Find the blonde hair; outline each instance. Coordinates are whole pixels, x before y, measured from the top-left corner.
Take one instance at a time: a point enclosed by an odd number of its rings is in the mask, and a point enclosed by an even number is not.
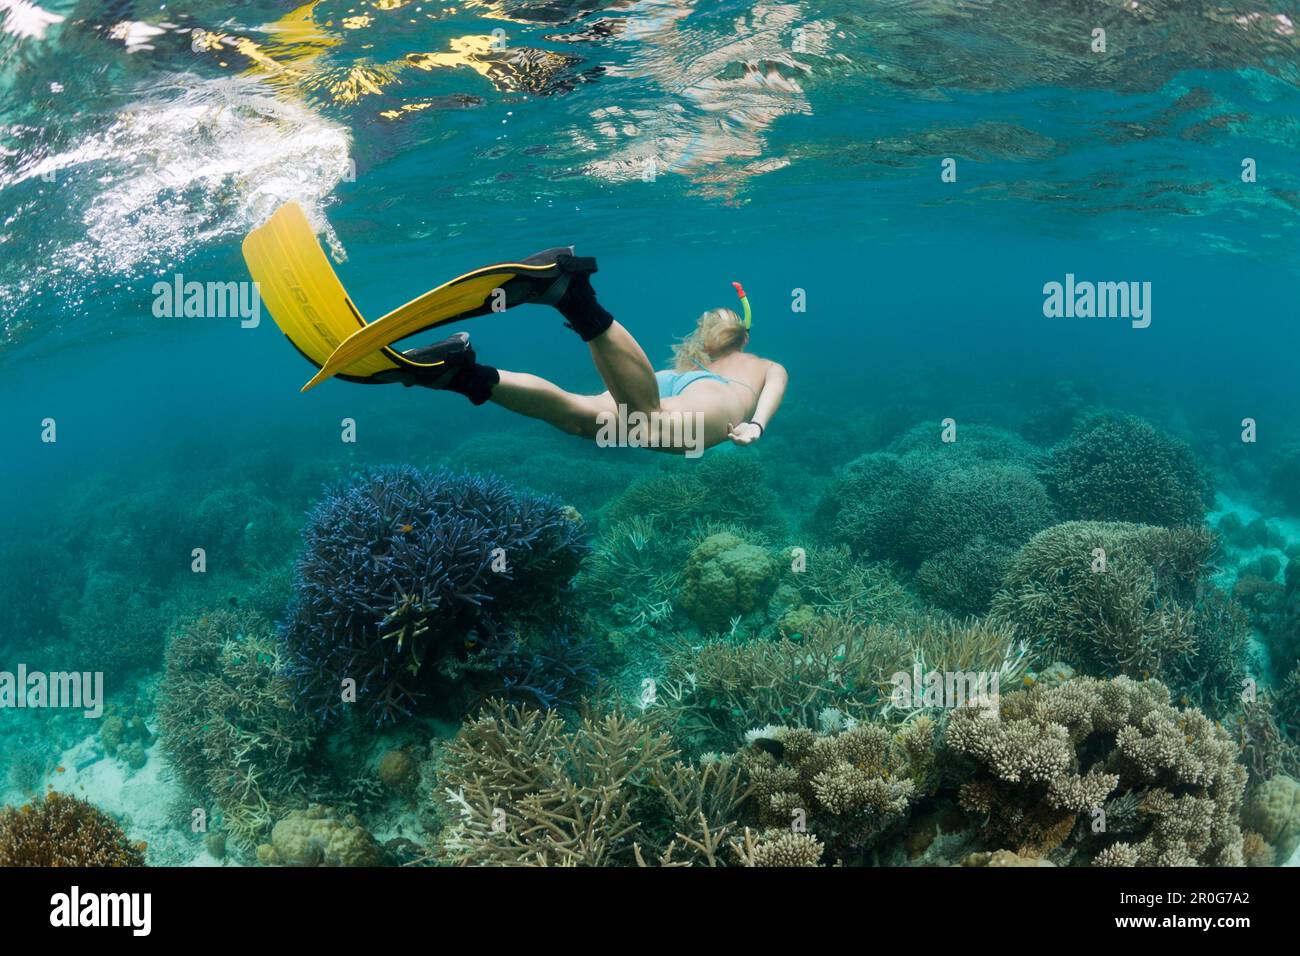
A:
[[[672,347],[674,371],[686,371],[696,367],[696,363],[703,365],[721,356],[738,350],[744,345],[748,330],[743,326],[741,317],[730,308],[719,308],[706,311],[700,316],[694,331]]]

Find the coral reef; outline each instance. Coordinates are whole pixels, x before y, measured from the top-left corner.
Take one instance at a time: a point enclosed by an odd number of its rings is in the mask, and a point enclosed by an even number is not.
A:
[[[730,620],[764,610],[776,587],[778,568],[776,561],[764,548],[745,541],[733,534],[724,532],[709,536],[693,550],[682,572],[679,602],[684,610],[704,631],[715,632],[724,629]]]
[[[91,804],[71,796],[52,791],[19,808],[9,807],[0,810],[0,867],[136,867],[145,865],[143,847],[129,842],[120,826],[109,817]]]
[[[1249,523],[1243,522],[1239,514],[1234,511],[1227,511],[1218,520],[1215,526],[1226,542],[1234,547],[1247,550],[1259,547],[1280,549],[1286,544],[1285,539],[1275,526],[1262,516],[1252,519]]]
[[[846,545],[854,555],[874,560],[894,559],[912,562],[914,558],[910,528],[918,505],[937,476],[937,468],[923,455],[900,456],[887,452],[875,452],[860,456],[838,470],[818,503],[811,525],[817,537],[824,541]]]
[[[662,519],[658,522],[641,515],[604,527],[576,581],[577,589],[591,606],[602,609],[610,616],[612,623],[621,628],[639,629],[652,627],[671,618],[681,567],[688,554],[688,538],[668,530]]]
[[[935,461],[962,467],[994,462],[1017,466],[1031,472],[1039,468],[1045,457],[1043,451],[1019,434],[999,427],[980,423],[968,424],[957,422],[954,435],[955,440],[944,442],[945,430],[939,423],[923,423],[916,425],[895,440],[888,449],[891,453],[902,456],[912,453],[919,453]]]
[[[984,837],[998,848],[1012,848],[1023,855],[1041,857],[1054,853],[1067,860],[1077,855],[1098,865],[1242,865],[1242,836],[1238,821],[1246,784],[1246,771],[1237,761],[1237,749],[1231,737],[1198,710],[1171,707],[1168,690],[1157,681],[1138,682],[1122,676],[1111,680],[1080,678],[1052,688],[1039,687],[1003,696],[999,717],[990,719],[977,709],[959,709],[951,714],[943,735],[946,747],[974,763],[959,791],[962,807],[982,820]],[[1132,792],[1137,800],[1128,814],[1106,801],[1113,795]],[[1104,829],[1094,834],[1091,826],[1098,810],[1106,810]]]
[[[562,601],[586,551],[581,527],[558,501],[518,494],[502,481],[441,471],[431,475],[402,467],[371,471],[331,493],[313,512],[304,531],[306,549],[299,563],[294,599],[282,632],[285,652],[301,704],[328,718],[346,708],[343,682],[355,681],[357,707],[377,723],[410,713],[437,672],[429,663],[459,653],[468,635],[498,635],[529,623],[561,618]]]
[[[812,616],[823,614],[852,618],[868,623],[908,626],[924,616],[927,610],[904,586],[897,566],[882,562],[861,563],[855,560],[846,545],[821,547],[815,545],[805,549],[804,569],[792,577],[799,597],[789,604],[805,609]]]
[[[218,611],[182,625],[169,642],[158,704],[161,746],[182,781],[204,804],[239,846],[252,848],[280,815],[308,800],[308,777],[319,742],[315,721],[293,707],[291,684],[283,674],[279,648],[269,625],[250,611]]]
[[[1187,444],[1165,435],[1138,417],[1108,411],[1096,413],[1080,421],[1067,440],[1053,450],[1048,475],[1048,486],[1067,518],[1079,520],[1116,521],[1172,526],[1199,523],[1213,499],[1213,488]]]
[[[308,808],[291,811],[272,828],[269,842],[257,847],[257,859],[263,865],[301,867],[366,867],[380,865],[385,861],[380,846],[355,816],[342,817],[332,808],[314,804]]]
[[[1268,489],[1278,501],[1293,514],[1300,514],[1300,443],[1293,442],[1282,447],[1275,456],[1268,474]]]

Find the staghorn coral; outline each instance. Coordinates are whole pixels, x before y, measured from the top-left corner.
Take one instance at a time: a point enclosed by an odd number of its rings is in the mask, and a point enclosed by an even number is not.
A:
[[[803,606],[815,615],[824,613],[857,619],[866,623],[908,625],[924,616],[924,608],[904,586],[895,567],[883,562],[863,563],[856,561],[846,545],[814,546],[805,549],[804,570],[794,575],[794,582]]]
[[[215,810],[222,826],[240,847],[254,847],[279,816],[308,800],[308,778],[320,742],[314,720],[293,707],[291,683],[282,674],[282,659],[269,625],[252,611],[218,611],[181,625],[169,643],[158,703],[161,746],[182,781],[196,797]]]
[[[993,598],[990,619],[1013,626],[1017,634],[1037,642],[1047,659],[1060,659],[1090,674],[1120,673],[1136,677],[1155,676],[1218,714],[1226,711],[1239,691],[1247,629],[1239,609],[1217,590],[1204,588],[1201,581],[1214,546],[1213,534],[1203,529],[1173,528],[1102,522],[1066,522],[1039,533],[1024,546],[1011,563],[1001,591]],[[1104,571],[1096,552],[1105,552]]]
[[[896,729],[869,723],[858,723],[837,733],[822,736],[804,728],[768,727],[760,733],[769,746],[745,748],[738,756],[753,791],[749,802],[759,822],[771,832],[794,829],[813,837],[835,857],[846,862],[860,862],[867,851],[904,817],[910,807],[935,787],[935,722],[923,716]]]
[[[1137,682],[1122,676],[1108,681],[1082,677],[1051,688],[1038,687],[1002,697],[1000,715],[991,719],[972,709],[952,712],[943,735],[948,750],[974,765],[964,770],[959,799],[963,808],[981,818],[984,838],[1032,857],[1059,851],[1067,857],[1076,854],[1101,865],[1241,865],[1242,837],[1238,822],[1247,777],[1231,737],[1196,709],[1180,710],[1170,705],[1168,689],[1156,681]],[[1095,835],[1085,824],[1112,794],[1123,790],[1141,794],[1135,807],[1139,823],[1126,821]]]
[[[920,661],[923,670],[994,672],[1009,686],[1021,677],[1027,662],[1008,628],[981,621],[918,620],[912,628],[865,625],[845,616],[823,615],[811,619],[797,637],[744,641],[721,639],[694,646],[684,642],[669,651],[667,679],[659,682],[659,700],[680,739],[702,748],[734,749],[750,727],[767,724],[815,727],[828,708],[851,720],[862,720],[887,707],[893,687],[889,681],[896,672],[911,673],[914,663]]]
[[[1213,487],[1187,445],[1163,434],[1148,423],[1133,416],[1108,411],[1096,413],[1081,420],[1067,440],[1053,450],[1048,471],[1048,487],[1067,518],[1082,520],[1117,521],[1173,526],[1199,523],[1213,500]]]
[[[7,807],[0,810],[0,867],[139,867],[145,864],[143,846],[129,843],[121,827],[105,814],[88,802],[56,792],[50,792],[19,808]]]
[[[604,610],[618,627],[647,628],[671,619],[681,568],[689,552],[686,541],[679,535],[667,533],[665,521],[637,516],[605,528],[593,546],[592,553],[576,579],[576,588],[590,606]]]
[[[594,689],[601,677],[596,664],[600,649],[595,640],[574,634],[564,628],[548,631],[530,629],[523,633],[513,632],[492,636],[469,651],[466,659],[448,658],[440,668],[444,674],[462,681],[480,698],[492,696],[526,702],[544,709],[576,706],[580,697]]]
[[[1277,721],[1282,732],[1292,741],[1300,741],[1300,665],[1296,665],[1286,674],[1276,692],[1277,705],[1276,710]]]
[[[725,757],[695,769],[677,762],[670,738],[647,720],[616,713],[584,716],[579,726],[569,732],[555,713],[489,701],[477,717],[465,722],[457,736],[445,746],[438,774],[440,803],[450,818],[439,838],[440,853],[450,862],[462,865],[632,865],[650,859],[672,864],[675,850],[684,849],[690,862],[721,865],[719,850],[733,827],[733,813],[746,795],[734,764]]]
[[[497,635],[528,623],[562,618],[561,602],[587,550],[580,527],[558,501],[517,494],[500,480],[441,472],[429,474],[401,467],[371,471],[331,493],[313,512],[304,531],[306,549],[299,563],[294,599],[282,632],[285,653],[300,703],[325,717],[335,716],[346,706],[340,685],[347,679],[355,681],[357,706],[377,723],[410,713],[437,673],[426,664],[457,654],[468,634]]]
[[[721,532],[704,539],[692,552],[682,572],[679,600],[681,607],[704,631],[720,631],[733,618],[764,611],[777,583],[777,563],[765,549],[728,532]]]
[[[1232,715],[1230,726],[1253,784],[1266,781],[1280,774],[1300,777],[1300,749],[1280,726],[1273,697],[1267,693],[1261,693],[1253,700],[1246,700],[1237,714]]]
[[[881,702],[889,675],[912,664],[908,640],[897,629],[862,626],[848,618],[827,615],[816,618],[796,639],[737,641],[719,638],[695,647],[684,642],[669,651],[667,677],[659,683],[659,701],[681,738],[705,749],[730,749],[738,746],[748,728],[766,723],[816,726],[820,711],[834,706],[859,719]]]

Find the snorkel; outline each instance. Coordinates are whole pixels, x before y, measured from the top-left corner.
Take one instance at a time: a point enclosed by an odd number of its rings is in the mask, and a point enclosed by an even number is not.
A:
[[[741,323],[746,330],[750,329],[752,322],[752,313],[750,304],[746,294],[740,282],[734,281],[731,283],[736,291],[741,303],[743,312],[743,318]]]

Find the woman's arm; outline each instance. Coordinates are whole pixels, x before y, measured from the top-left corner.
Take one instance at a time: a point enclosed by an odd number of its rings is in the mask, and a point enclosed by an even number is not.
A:
[[[782,402],[788,381],[788,372],[779,364],[774,362],[769,365],[758,398],[755,410],[750,420],[736,425],[729,425],[728,436],[735,444],[745,445],[754,442],[765,433],[769,423]]]

